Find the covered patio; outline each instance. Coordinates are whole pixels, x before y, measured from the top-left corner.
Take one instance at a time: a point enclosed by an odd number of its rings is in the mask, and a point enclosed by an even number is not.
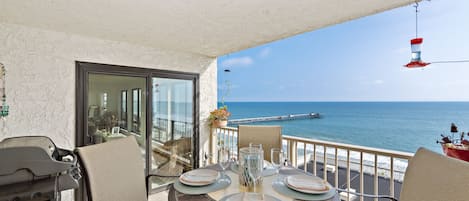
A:
[[[140,92],[148,101],[139,103],[139,114],[129,114],[135,109],[128,103],[129,112],[116,104],[111,107],[103,103],[103,95],[96,96],[96,104],[101,112],[114,107],[118,123],[108,128],[102,122],[97,130],[105,130],[110,133],[113,127],[120,127],[118,134],[137,136],[146,165],[145,175],[151,174],[155,166],[171,169],[166,162],[172,157],[179,169],[190,169],[202,165],[205,153],[213,153],[216,142],[221,137],[235,141],[236,128],[209,129],[207,118],[210,111],[217,107],[217,57],[285,38],[415,3],[415,0],[391,0],[387,1],[365,0],[345,1],[337,0],[321,1],[317,0],[283,1],[215,1],[211,0],[195,1],[125,1],[90,0],[78,1],[5,0],[0,2],[0,62],[6,66],[6,93],[11,113],[1,123],[0,139],[17,136],[40,135],[48,136],[60,147],[69,149],[97,143],[87,134],[90,124],[89,111],[91,106],[82,95],[80,89],[88,89],[86,84],[80,85],[79,63],[96,65],[91,72],[116,74],[109,66],[128,69],[140,69],[139,75],[148,74],[141,86],[127,88],[129,95],[136,88],[144,90]],[[351,188],[357,180],[351,170],[358,174],[358,192],[365,187],[363,153],[370,153],[390,158],[391,166],[379,168],[376,159],[370,168],[374,182],[372,195],[386,189],[392,196],[399,190],[394,188],[395,179],[402,178],[403,169],[394,170],[394,159],[408,161],[413,154],[344,145],[332,142],[323,142],[287,136],[284,140],[294,166],[322,175],[333,175],[327,168],[316,168],[323,164],[334,166],[336,187],[341,183],[347,184],[342,188]],[[178,121],[165,115],[155,116],[152,95],[158,86],[170,83],[166,80],[149,83],[155,74],[163,78],[168,74],[175,75],[176,79],[191,80],[193,93],[183,101],[191,102],[187,123],[182,121],[177,135]],[[361,156],[359,161],[353,161],[354,166],[343,166],[341,170],[345,175],[345,180],[339,183],[337,149],[356,152]],[[175,155],[169,150],[179,145],[175,141],[186,137],[183,133],[190,133],[189,150],[183,150],[185,155]],[[84,200],[83,191],[67,191],[62,193],[62,200]],[[152,187],[152,193],[164,192],[171,180],[160,178]],[[384,188],[376,181],[386,177],[390,183]],[[167,90],[164,102],[178,96]],[[335,163],[328,163],[328,154],[333,152]],[[316,149],[328,147],[332,150],[318,153]],[[167,118],[164,123],[156,120],[162,116]],[[340,161],[350,164],[350,156]],[[302,148],[313,152],[300,154]],[[379,170],[385,172],[383,177],[378,177]],[[109,92],[105,94],[111,96],[115,92]],[[119,100],[119,93],[114,99]],[[318,155],[322,153],[322,161]]]

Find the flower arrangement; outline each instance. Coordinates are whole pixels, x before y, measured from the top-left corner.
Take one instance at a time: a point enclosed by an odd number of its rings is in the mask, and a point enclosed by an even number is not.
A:
[[[228,110],[226,105],[221,107],[218,109],[216,109],[211,112],[210,111],[209,122],[210,120],[209,125],[215,127],[223,127],[227,125],[227,121],[231,114]]]

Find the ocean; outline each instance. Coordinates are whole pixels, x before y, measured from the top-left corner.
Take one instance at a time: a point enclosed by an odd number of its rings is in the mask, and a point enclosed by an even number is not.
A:
[[[282,125],[283,133],[287,135],[365,146],[410,152],[414,152],[420,147],[425,147],[442,154],[441,147],[435,142],[440,138],[440,134],[449,134],[451,122],[458,126],[460,132],[469,132],[469,102],[225,102],[232,115],[229,119],[308,113],[319,113],[322,117],[318,119],[308,119],[255,123],[265,125]]]

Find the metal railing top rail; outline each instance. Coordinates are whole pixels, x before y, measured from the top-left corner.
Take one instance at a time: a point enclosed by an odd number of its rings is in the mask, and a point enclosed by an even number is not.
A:
[[[232,131],[236,131],[239,129],[236,127],[235,127],[228,126],[219,128],[217,129]]]
[[[326,141],[322,140],[310,139],[299,137],[284,135],[283,134],[283,139],[288,141],[288,140],[309,144],[315,144],[321,146],[331,147],[353,151],[374,154],[382,156],[386,156],[403,159],[407,159],[408,160],[412,158],[414,154],[409,152],[405,152],[393,150],[383,149],[363,146],[357,145],[347,144],[343,143]]]
[[[191,121],[186,121],[176,120],[172,120],[164,118],[156,118],[154,119],[158,120],[162,121],[160,120],[167,121],[173,121],[179,123],[184,123],[190,124],[194,123]]]

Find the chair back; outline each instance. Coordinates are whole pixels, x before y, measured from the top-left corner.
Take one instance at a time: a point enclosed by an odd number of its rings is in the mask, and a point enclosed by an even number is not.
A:
[[[400,196],[400,201],[456,201],[469,200],[468,194],[469,190],[469,163],[464,161],[448,157],[428,150],[424,148],[420,148],[416,153],[414,157],[410,160],[409,165],[406,171],[403,185]]]
[[[282,148],[282,126],[276,126],[242,125],[238,125],[238,149],[244,147],[248,147],[250,143],[258,144],[262,144],[264,152],[264,159],[270,162],[271,158],[271,148]],[[238,155],[239,157],[239,152]]]
[[[87,179],[88,189],[91,200],[98,201],[147,201],[146,184],[144,172],[144,162],[142,159],[140,149],[134,136],[131,136],[123,138],[117,139],[104,143],[77,148],[77,152],[83,166],[84,166]]]

